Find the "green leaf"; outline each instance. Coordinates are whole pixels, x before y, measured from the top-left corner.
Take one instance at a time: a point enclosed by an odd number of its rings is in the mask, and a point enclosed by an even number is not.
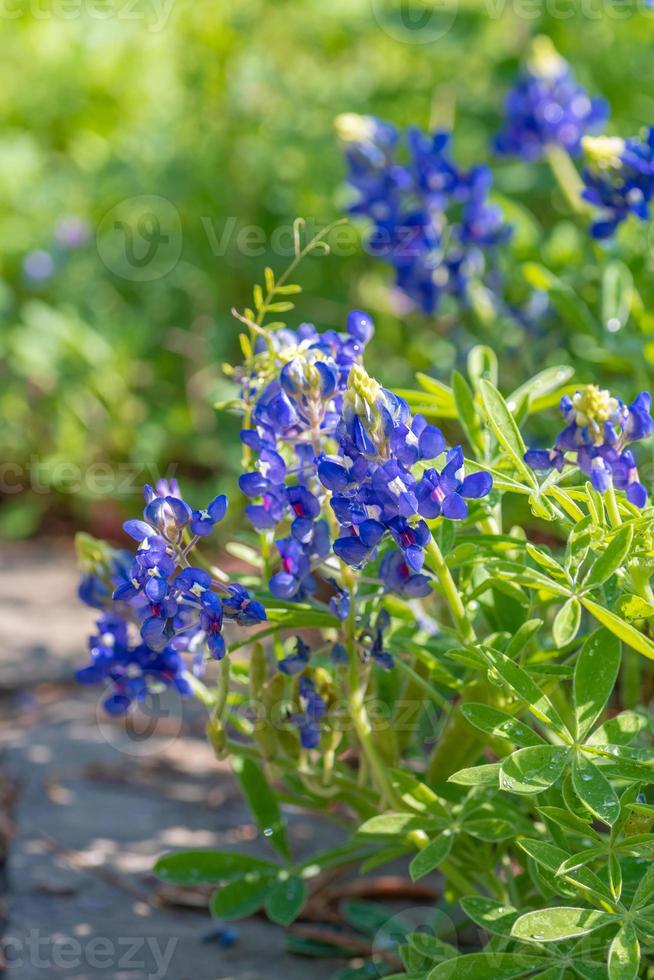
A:
[[[574,376],[574,368],[568,365],[559,365],[544,369],[512,392],[507,398],[507,406],[512,413],[518,410],[522,402],[527,398],[531,401],[556,391]]]
[[[484,444],[482,431],[479,418],[475,406],[473,393],[466,380],[456,369],[452,375],[452,389],[457,409],[458,417],[470,445],[478,455],[483,456],[484,452]]]
[[[423,830],[437,826],[437,821],[412,813],[390,813],[373,817],[360,826],[356,832],[358,836],[392,837],[415,830]]]
[[[467,370],[470,380],[476,389],[482,379],[497,384],[499,366],[497,356],[494,350],[486,345],[476,345],[469,351],[467,359]]]
[[[533,473],[523,460],[526,448],[516,422],[499,391],[487,380],[481,379],[479,383],[480,392],[489,421],[498,441],[512,459],[516,469],[527,484],[537,490],[538,485]]]
[[[567,852],[556,846],[545,841],[525,838],[520,838],[516,842],[519,847],[554,876],[558,874],[561,866],[570,856]],[[610,895],[606,886],[593,872],[586,868],[579,868],[578,870],[567,872],[562,877],[576,888],[589,895],[594,896],[602,900],[610,900]]]
[[[633,536],[633,529],[631,525],[625,524],[620,528],[604,551],[593,563],[583,582],[583,588],[588,589],[598,588],[605,582],[622,566],[630,552]]]
[[[572,595],[561,607],[558,611],[554,621],[552,631],[555,644],[559,649],[565,646],[575,638],[579,630],[581,619],[581,606],[578,599]]]
[[[233,768],[256,823],[260,831],[277,851],[286,859],[290,861],[290,853],[286,836],[285,823],[275,795],[259,766],[252,759],[234,756],[232,762]]]
[[[479,896],[466,896],[460,900],[461,906],[468,917],[476,924],[489,932],[497,935],[506,936],[510,935],[511,929],[519,914],[518,910],[511,906],[502,904],[494,900]]]
[[[216,919],[233,920],[249,916],[258,911],[264,904],[268,895],[275,883],[275,877],[253,873],[241,878],[232,881],[216,891],[211,898],[211,913]]]
[[[468,722],[481,731],[493,737],[507,739],[519,746],[524,747],[542,745],[544,741],[526,725],[509,714],[493,707],[483,704],[470,702],[462,705],[461,711]]]
[[[576,663],[573,681],[573,693],[578,740],[583,740],[603,710],[614,688],[621,661],[621,645],[614,635],[605,629],[600,629],[587,636]]]
[[[555,907],[529,912],[521,916],[515,923],[512,929],[512,935],[519,939],[543,942],[556,942],[585,935],[615,921],[615,916],[598,910],[570,907]]]
[[[394,789],[406,805],[419,812],[439,816],[448,819],[448,812],[434,792],[423,782],[410,773],[394,768],[391,772],[391,782]]]
[[[620,900],[623,882],[622,867],[618,856],[613,851],[609,855],[608,867],[609,873],[609,884],[612,895],[616,902]]]
[[[269,891],[265,903],[265,911],[270,920],[284,926],[288,926],[295,920],[302,910],[306,902],[308,893],[306,883],[296,875],[280,876],[273,888]]]
[[[552,806],[543,806],[538,808],[538,812],[546,819],[551,821],[565,831],[592,837],[600,840],[599,836],[590,826],[590,817],[584,819],[564,808]]]
[[[500,788],[512,792],[524,794],[540,793],[555,783],[563,773],[569,757],[570,751],[567,747],[543,745],[521,749],[509,756],[502,764],[500,779]]]
[[[638,884],[632,903],[632,911],[641,908],[649,904],[654,894],[654,864],[650,864],[648,868]]]
[[[512,980],[512,978],[523,978],[543,964],[543,958],[524,954],[490,951],[471,954],[448,960],[436,966],[428,975],[426,980]]]
[[[154,868],[154,873],[163,880],[182,885],[195,885],[203,883],[216,883],[242,877],[249,872],[274,874],[277,870],[277,866],[273,864],[248,855],[221,851],[192,849],[168,854],[158,860]]]
[[[555,708],[547,697],[524,670],[499,651],[483,649],[484,657],[491,664],[506,683],[536,717],[567,741],[572,741],[570,734]]]
[[[412,881],[416,881],[432,871],[446,859],[451,850],[454,836],[450,831],[446,830],[434,839],[414,857],[409,866],[409,871]]]
[[[640,948],[636,931],[631,923],[625,923],[614,938],[609,949],[608,964],[608,972],[609,980],[637,980],[640,966]]]
[[[625,711],[608,720],[594,732],[587,740],[586,744],[599,746],[609,744],[626,745],[631,742],[638,733],[647,727],[647,721],[643,716],[631,711]]]
[[[625,325],[629,318],[633,293],[633,277],[631,271],[622,261],[612,260],[607,263],[604,269],[602,279],[602,318],[604,327],[611,333],[615,333]]]
[[[583,596],[581,601],[585,608],[603,625],[634,649],[650,659],[654,659],[654,644],[634,627],[597,603]]]
[[[499,784],[500,767],[500,763],[492,763],[490,764],[467,768],[458,771],[449,777],[448,781],[458,785],[471,786],[492,786],[497,788]]]
[[[580,800],[591,813],[611,827],[620,815],[620,804],[617,795],[604,775],[586,756],[579,754],[572,764],[572,780],[574,789]]]

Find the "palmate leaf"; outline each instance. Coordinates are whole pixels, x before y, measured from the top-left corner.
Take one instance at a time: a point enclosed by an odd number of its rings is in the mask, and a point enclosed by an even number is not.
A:
[[[222,881],[228,881],[244,877],[248,873],[274,875],[279,868],[274,864],[248,855],[214,850],[191,849],[190,850],[174,852],[159,859],[154,868],[154,872],[165,881],[183,885],[195,885],[203,883],[217,884]]]
[[[582,584],[583,588],[589,590],[597,588],[603,584],[622,566],[630,551],[633,537],[633,527],[624,524],[617,532],[603,553],[594,560],[588,574]]]
[[[509,936],[514,923],[520,915],[519,911],[512,906],[503,904],[491,899],[480,896],[466,896],[459,901],[468,918],[472,920],[477,925],[491,933],[502,936]]]
[[[548,842],[536,839],[520,838],[516,842],[521,849],[553,875],[557,875],[562,865],[570,856],[567,852]],[[587,868],[583,867],[562,875],[567,882],[587,896],[591,896],[600,903],[607,902],[611,905],[611,896],[606,886],[600,878]]]
[[[510,980],[529,977],[548,963],[542,957],[524,954],[489,951],[460,956],[454,959],[450,959],[436,966],[428,975],[426,980]]]
[[[516,421],[499,391],[487,380],[481,379],[479,383],[479,389],[489,422],[499,443],[510,456],[516,470],[528,486],[534,490],[538,490],[538,484],[533,472],[524,461],[524,456],[526,448]]]
[[[576,663],[573,684],[573,692],[578,740],[583,740],[604,708],[613,690],[621,662],[621,646],[619,640],[606,629],[599,629],[587,637]]]
[[[654,644],[642,633],[633,626],[603,607],[598,603],[583,595],[581,601],[585,608],[604,626],[638,652],[650,659],[654,659]]]
[[[586,935],[616,921],[616,916],[606,912],[590,909],[563,906],[528,912],[517,919],[512,928],[511,934],[519,939],[543,942],[555,942]]]
[[[524,702],[526,707],[541,721],[567,742],[572,742],[572,738],[560,716],[548,698],[526,672],[505,655],[498,651],[489,649],[483,649],[483,654],[489,665],[493,667],[515,694]]]
[[[520,794],[534,794],[542,792],[559,780],[570,757],[570,748],[559,746],[542,745],[518,750],[503,761],[500,776],[500,788]]]
[[[413,881],[417,881],[438,867],[448,856],[452,847],[454,836],[449,830],[445,830],[435,838],[413,858],[408,869]]]
[[[631,923],[625,923],[615,936],[609,949],[608,966],[608,972],[609,980],[637,980],[640,966],[640,947],[635,928]]]
[[[281,875],[266,896],[265,903],[265,910],[270,920],[286,927],[297,918],[306,903],[308,893],[306,884],[303,879],[296,875]]]
[[[252,873],[246,876],[233,880],[215,892],[212,897],[210,905],[212,914],[216,919],[234,920],[249,916],[261,909],[276,883],[276,876]]]
[[[543,740],[526,725],[509,714],[505,712],[490,706],[471,702],[462,705],[461,711],[468,722],[481,731],[493,737],[506,739],[522,747],[536,746],[544,744]]]
[[[585,807],[596,817],[611,827],[620,816],[620,802],[611,785],[600,769],[580,752],[572,765],[572,779],[574,790]]]

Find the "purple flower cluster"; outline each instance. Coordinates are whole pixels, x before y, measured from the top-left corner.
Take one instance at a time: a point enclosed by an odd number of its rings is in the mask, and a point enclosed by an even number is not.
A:
[[[183,676],[186,666],[181,654],[191,653],[194,673],[201,674],[207,656],[219,660],[225,656],[225,643],[222,631],[225,618],[246,627],[263,621],[267,618],[263,605],[252,598],[244,587],[237,583],[227,585],[202,568],[191,566],[188,557],[194,547],[225,515],[228,499],[222,495],[213,499],[205,509],[195,511],[182,499],[176,481],[161,481],[156,488],[145,486],[146,504],[142,520],[129,520],[124,526],[127,533],[139,543],[133,558],[122,551],[113,559],[108,580],[96,574],[85,576],[80,587],[80,597],[90,605],[102,608],[112,600],[116,604],[102,621],[100,636],[92,638],[90,666],[81,672],[80,678],[87,682],[113,681],[116,695],[108,703],[111,710],[127,709],[131,699],[145,696],[151,678],[174,684],[182,694],[191,691]],[[127,625],[131,623],[138,626],[141,642],[136,646],[130,645]]]
[[[365,345],[374,332],[372,320],[365,312],[353,311],[348,315],[346,334],[332,330],[320,333],[310,324],[302,324],[296,332],[284,330],[272,335],[275,346],[273,362],[267,362],[268,378],[255,400],[248,427],[241,432],[242,441],[256,456],[256,468],[240,477],[239,488],[252,501],[245,510],[255,529],[263,532],[272,531],[289,522],[289,533],[275,542],[281,564],[268,583],[272,594],[283,599],[300,599],[314,592],[317,586],[311,570],[329,556],[331,548],[330,527],[325,519],[325,494],[317,473],[317,462],[325,441],[333,438],[343,409],[343,397],[353,365],[360,362]],[[244,387],[255,387],[256,377],[245,379]]]
[[[577,466],[591,481],[596,490],[603,492],[612,487],[626,492],[627,499],[637,507],[644,507],[647,501],[647,490],[640,481],[635,459],[629,447],[631,443],[649,438],[654,432],[654,421],[650,414],[651,398],[648,392],[643,392],[628,406],[605,390],[589,384],[571,397],[565,395],[561,401],[561,410],[567,424],[557,438],[553,450],[529,450],[525,455],[526,463],[536,471],[550,471],[555,468],[561,472],[567,464]]]
[[[368,245],[374,254],[390,262],[395,271],[396,285],[416,306],[429,314],[436,309],[443,293],[465,300],[471,279],[482,279],[486,270],[488,252],[510,237],[512,229],[504,223],[502,211],[487,200],[493,177],[486,166],[475,166],[467,172],[458,167],[449,154],[450,134],[443,132],[427,135],[414,128],[407,130],[406,139],[409,163],[398,162],[399,135],[395,127],[379,119],[348,114],[336,120],[339,134],[344,142],[349,184],[356,192],[356,201],[349,209],[351,214],[368,218],[373,226]]]
[[[430,532],[425,520],[441,516],[451,519],[464,519],[468,513],[466,499],[486,496],[492,488],[492,478],[486,471],[462,477],[463,455],[460,446],[448,451],[442,472],[423,464],[445,453],[446,445],[442,432],[419,415],[412,417],[406,402],[371,379],[360,365],[352,367],[343,406],[343,415],[337,429],[338,449],[336,453],[321,455],[318,464],[318,478],[331,495],[330,504],[340,526],[340,534],[334,542],[333,551],[348,565],[361,568],[375,557],[379,544],[385,536],[392,538],[398,550],[385,556],[380,569],[387,587],[406,596],[425,596],[430,588],[429,580],[421,571],[424,561],[424,550],[430,539]],[[422,475],[415,475],[412,470],[418,462],[424,465]]]
[[[531,57],[506,98],[504,127],[494,140],[494,148],[499,154],[517,156],[529,162],[541,158],[548,147],[561,147],[575,157],[580,153],[582,138],[587,134],[600,130],[608,116],[608,106],[604,99],[591,98],[585,89],[577,83],[569,65],[556,51],[548,38],[542,36],[534,41]]]
[[[643,139],[637,137],[626,140],[610,137],[588,138],[584,140],[586,163],[583,173],[585,187],[581,196],[599,210],[601,216],[591,225],[591,233],[595,238],[602,239],[612,236],[618,226],[632,214],[645,222],[650,219],[650,203],[654,194],[654,127],[649,127]]]

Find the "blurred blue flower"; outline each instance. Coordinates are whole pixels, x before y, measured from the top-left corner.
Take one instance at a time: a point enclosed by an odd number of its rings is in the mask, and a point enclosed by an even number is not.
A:
[[[547,36],[534,39],[530,58],[506,98],[504,129],[495,137],[494,146],[499,154],[518,156],[530,162],[542,157],[548,147],[561,147],[574,156],[580,155],[582,137],[601,129],[609,114],[608,106],[604,99],[591,98],[585,89],[577,83],[569,65],[558,53]]]
[[[602,239],[612,236],[618,225],[632,215],[646,222],[650,217],[650,203],[654,194],[654,127],[650,127],[642,139],[637,137],[625,140],[615,137],[585,138],[584,143],[586,165],[583,171],[584,189],[581,196],[599,210],[600,214],[591,226],[591,233],[595,238]]]

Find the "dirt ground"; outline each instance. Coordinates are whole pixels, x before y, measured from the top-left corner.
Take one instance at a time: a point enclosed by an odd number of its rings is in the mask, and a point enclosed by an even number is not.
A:
[[[238,940],[230,947],[223,946],[199,896],[197,909],[163,902],[160,883],[149,872],[155,858],[176,846],[219,846],[266,854],[266,843],[258,838],[226,764],[218,764],[204,742],[202,716],[195,703],[164,700],[155,728],[129,729],[108,721],[99,710],[99,691],[72,684],[72,672],[84,659],[84,645],[94,614],[77,603],[75,562],[64,546],[34,545],[3,549],[0,569],[0,933],[4,932],[5,975],[11,980],[42,980],[58,976],[74,980],[182,980],[319,980],[330,977],[343,962],[306,959],[286,953],[283,930],[256,917],[237,924]],[[330,828],[320,827],[307,815],[288,812],[292,839],[299,854],[329,845]]]

